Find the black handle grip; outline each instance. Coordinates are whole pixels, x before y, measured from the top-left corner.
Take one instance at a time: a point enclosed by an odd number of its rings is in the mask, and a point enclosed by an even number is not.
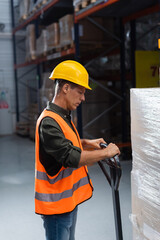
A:
[[[106,143],[100,143],[100,147],[103,148],[105,148],[109,145]]]
[[[120,163],[119,158],[117,154],[113,157],[109,158],[109,159],[113,165],[114,164],[116,167],[120,167],[118,166]],[[106,143],[100,143],[100,147],[103,148],[105,148],[109,145]]]

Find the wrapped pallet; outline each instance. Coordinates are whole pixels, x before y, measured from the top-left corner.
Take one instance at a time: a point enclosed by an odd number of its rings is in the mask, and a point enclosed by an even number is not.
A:
[[[147,88],[145,89],[131,89],[131,135],[132,143],[133,165],[131,175],[132,199],[132,210],[131,219],[133,227],[133,240],[160,240],[160,172],[160,106],[160,88]]]
[[[26,61],[36,60],[34,59],[36,59],[36,42],[35,29],[35,25],[33,24],[29,24],[26,29]]]
[[[29,17],[33,12],[34,7],[35,3],[35,0],[30,0],[28,13]]]
[[[36,0],[32,0],[30,1],[34,1],[33,7],[33,12],[36,12],[37,11],[41,8],[46,4],[48,0],[37,0],[35,1]]]
[[[47,48],[48,50],[52,49],[57,46],[59,45],[60,37],[59,27],[59,23],[55,22],[56,23],[53,23],[46,27],[47,35]]]
[[[74,22],[73,15],[69,14],[59,19],[60,35],[60,44],[62,47],[65,46],[69,45],[73,45],[74,39]]]
[[[89,0],[91,1],[85,0],[73,0],[73,4],[76,12],[80,10],[81,8],[85,8],[86,7],[90,4],[94,3],[98,0]]]
[[[82,0],[73,0],[73,3],[75,11],[76,12],[80,10],[80,5],[82,4]]]
[[[38,39],[37,37],[36,44],[36,55],[39,56],[45,56],[47,51],[47,33],[46,29],[43,29],[40,36],[39,37]]]
[[[19,0],[19,7],[20,17],[19,21],[27,19],[29,11],[30,4],[30,0]]]

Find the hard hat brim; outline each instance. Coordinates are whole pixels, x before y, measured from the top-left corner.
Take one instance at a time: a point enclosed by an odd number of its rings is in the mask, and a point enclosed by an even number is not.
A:
[[[57,79],[61,79],[71,82],[80,86],[84,87],[89,90],[92,90],[92,88],[87,85],[80,83],[76,82],[76,84],[74,80],[70,79],[69,80],[64,78],[63,76],[59,76],[58,78],[58,76],[54,78],[53,77],[49,77],[49,79],[53,80]]]

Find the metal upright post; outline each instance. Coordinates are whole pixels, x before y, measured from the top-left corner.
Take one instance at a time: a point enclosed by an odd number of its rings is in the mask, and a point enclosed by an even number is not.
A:
[[[75,60],[78,61],[79,61],[80,57],[80,53],[79,42],[79,23],[75,23],[74,26],[74,30],[75,44]]]
[[[136,83],[135,70],[135,58],[136,42],[136,24],[135,20],[133,20],[130,22],[131,32],[131,45],[130,43],[131,51],[131,63],[132,79],[132,87],[134,88],[136,87]]]
[[[40,114],[41,111],[40,106],[40,102],[39,89],[40,89],[42,84],[41,79],[41,71],[40,64],[38,64],[36,65],[37,73],[37,78],[36,80],[38,81],[37,86],[38,90],[37,88],[37,96],[38,110]],[[40,37],[39,36],[39,23],[37,18],[34,23],[35,24],[35,28],[36,38]]]
[[[126,86],[125,65],[125,36],[124,25],[122,21],[122,19],[120,19],[120,34],[121,38],[120,49],[120,61],[121,79],[121,95],[123,99],[122,102],[122,142],[126,142],[127,140],[127,132],[126,125],[127,127],[126,120]]]
[[[74,24],[74,28],[75,44],[75,60],[79,62],[80,55],[79,42],[79,24],[77,23]],[[77,127],[79,134],[82,139],[83,136],[82,120],[82,105],[80,105],[77,109]]]
[[[19,121],[19,101],[18,86],[18,78],[16,66],[17,62],[16,51],[16,38],[14,33],[12,33],[12,38],[13,48],[13,52],[14,68],[14,72],[15,84],[16,100],[16,119],[18,123]],[[14,5],[13,0],[11,0],[11,12],[12,26],[12,30],[13,30],[15,26],[14,11]]]

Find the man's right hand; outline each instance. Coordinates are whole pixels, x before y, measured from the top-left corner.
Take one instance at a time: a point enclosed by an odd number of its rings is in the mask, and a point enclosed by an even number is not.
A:
[[[120,151],[116,144],[110,143],[110,145],[109,143],[107,147],[103,149],[105,154],[105,158],[110,158],[116,156],[114,155],[119,155],[120,153]]]

